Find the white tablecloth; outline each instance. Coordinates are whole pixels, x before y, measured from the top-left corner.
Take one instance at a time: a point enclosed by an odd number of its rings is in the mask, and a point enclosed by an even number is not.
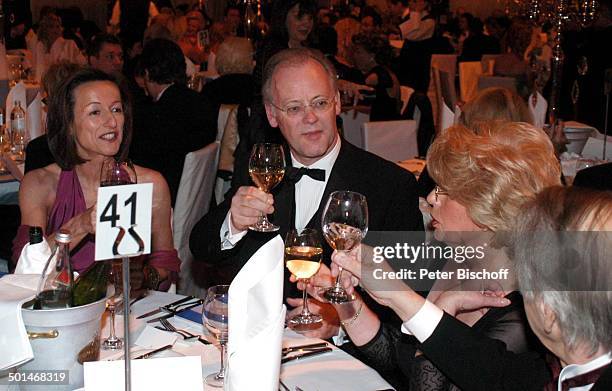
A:
[[[392,388],[376,371],[339,349],[335,348],[332,352],[317,356],[287,363],[281,366],[281,380],[292,389],[297,386],[306,391],[344,390],[361,391],[370,391]],[[218,346],[212,345],[204,345],[196,341],[185,341],[179,337],[171,352],[165,355],[197,355],[201,357],[203,377],[218,370],[220,363],[220,351]],[[154,292],[146,298],[134,304],[132,308],[132,315],[137,316],[178,299],[184,296],[158,292]],[[212,340],[206,329],[201,324],[176,316],[169,320],[178,328],[187,330],[193,333],[205,335],[207,339]],[[282,346],[291,346],[322,341],[304,337],[286,328]],[[131,326],[133,343],[146,324],[143,321],[138,320]],[[122,317],[117,317],[116,323],[118,334],[122,335]],[[106,320],[101,334],[103,338],[108,337],[108,328]],[[101,351],[101,359],[105,359],[116,352]],[[205,385],[204,390],[216,390]],[[162,353],[155,357],[164,357]]]

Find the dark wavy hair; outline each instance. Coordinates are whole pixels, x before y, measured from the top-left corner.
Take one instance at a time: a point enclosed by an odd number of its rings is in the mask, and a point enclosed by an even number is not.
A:
[[[177,83],[182,84],[186,84],[186,65],[185,58],[181,49],[175,42],[167,39],[158,38],[148,41],[144,47],[141,58],[143,68],[148,72],[148,76],[150,80],[156,83],[161,84]]]
[[[373,34],[366,34],[360,33],[352,36],[352,41],[353,45],[357,45],[363,47],[364,50],[373,55],[377,63],[381,65],[389,66],[393,57],[393,52],[388,40],[384,35],[372,33]]]
[[[312,0],[276,0],[273,4],[270,27],[271,25],[270,37],[278,42],[287,43],[289,39],[289,34],[286,25],[286,19],[289,12],[294,6],[299,4],[299,10],[298,17],[300,18],[305,15],[309,15],[314,18],[316,14],[316,3]]]
[[[132,135],[132,112],[128,93],[117,81],[114,77],[96,69],[85,68],[75,73],[63,83],[59,87],[50,97],[47,119],[47,133],[49,147],[55,161],[62,169],[67,170],[73,169],[77,165],[87,161],[78,155],[74,130],[74,111],[76,99],[74,92],[77,87],[90,82],[107,81],[112,83],[119,89],[124,116],[123,139],[116,157],[123,159],[127,158]]]

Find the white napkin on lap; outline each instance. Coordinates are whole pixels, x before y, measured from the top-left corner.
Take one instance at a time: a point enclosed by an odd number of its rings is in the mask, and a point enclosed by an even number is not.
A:
[[[228,366],[225,382],[225,390],[235,391],[248,389],[261,390],[278,390],[283,329],[284,329],[286,307],[282,304],[283,296],[283,269],[284,243],[278,234],[256,252],[233,280],[229,290],[229,321]]]
[[[2,371],[22,364],[30,360],[34,357],[24,324],[21,309],[24,303],[34,298],[36,293],[36,286],[38,282],[39,275],[5,275],[0,280],[0,319],[0,371]]]

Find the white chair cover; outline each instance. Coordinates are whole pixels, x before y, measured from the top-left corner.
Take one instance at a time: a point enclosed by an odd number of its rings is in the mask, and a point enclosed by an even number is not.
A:
[[[605,155],[605,159],[603,159],[604,141],[603,135],[597,132],[597,137],[589,137],[581,153],[584,158],[599,159],[605,160],[612,161],[612,136],[607,136],[606,148]]]
[[[478,82],[479,78],[482,73],[482,66],[480,61],[476,61],[472,62],[459,62],[459,75],[461,98],[462,101],[467,102],[471,100],[476,95],[478,88]]]
[[[377,155],[385,159],[395,162],[412,158],[418,156],[417,135],[417,124],[415,120],[403,120],[399,121],[387,121],[367,122],[362,125],[362,135],[364,142],[364,149]]]
[[[400,86],[400,92],[402,104],[402,107],[399,114],[403,115],[408,105],[408,103],[412,94],[414,93],[414,89],[411,88],[406,86]]]
[[[231,111],[239,105],[233,104],[222,104],[219,110],[217,123],[218,133],[217,131],[216,141],[221,141],[223,137],[224,131],[227,123],[228,117]]]
[[[534,121],[534,125],[538,128],[542,129],[546,122],[547,102],[545,98],[538,92],[536,91],[529,96],[528,101],[528,107],[532,115]]]
[[[200,288],[196,286],[191,276],[191,264],[194,258],[189,248],[189,237],[194,224],[208,211],[215,181],[217,168],[217,158],[219,146],[219,142],[214,142],[201,149],[186,155],[173,215],[173,227],[174,245],[182,262],[178,290],[182,294],[203,297]]]
[[[42,99],[41,94],[39,91],[33,101],[28,104],[26,111],[26,124],[29,137],[29,140],[33,140],[33,139],[38,137],[45,133],[45,127],[42,121]]]
[[[344,139],[350,143],[360,148],[364,148],[364,143],[361,131],[361,128],[364,123],[369,121],[369,115],[353,110],[345,112],[341,112],[340,116],[343,122],[343,129]]]
[[[226,171],[234,173],[234,153],[237,147],[239,139],[237,115],[238,111],[238,105],[233,105],[235,106],[228,115],[223,136],[220,142],[220,149],[219,156],[218,171]],[[217,175],[214,194],[217,204],[223,202],[225,195],[231,186],[231,179],[225,179]]]
[[[442,131],[454,125],[456,116],[454,112],[443,102],[441,108],[440,119],[439,124],[440,122],[440,128],[439,126],[440,131]]]

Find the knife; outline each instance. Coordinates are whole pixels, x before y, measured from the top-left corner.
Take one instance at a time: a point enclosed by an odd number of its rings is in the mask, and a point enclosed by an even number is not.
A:
[[[196,299],[192,296],[188,296],[181,299],[171,303],[164,306],[159,307],[156,309],[148,312],[144,314],[137,317],[137,319],[140,319],[148,317],[154,315],[163,311],[166,312],[171,311],[169,307],[174,307],[191,300]]]
[[[172,348],[174,346],[172,345],[166,345],[164,346],[144,354],[138,356],[133,359],[144,359],[148,358],[153,355],[158,353]]]
[[[167,319],[172,317],[176,315],[177,314],[190,309],[198,306],[202,304],[204,300],[199,300],[193,303],[189,303],[186,307],[179,309],[181,310],[171,309],[164,309],[167,313],[161,316],[148,320],[147,323],[154,323],[159,321],[163,319]],[[181,305],[174,307],[177,308],[181,306]]]
[[[322,349],[308,352],[289,357],[284,357],[286,358],[281,359],[281,364],[284,364],[288,362],[301,359],[318,355],[330,352],[334,349],[331,348],[324,348]]]
[[[291,352],[292,352],[300,350],[313,350],[319,348],[324,348],[328,346],[327,342],[323,342],[319,343],[315,343],[311,344],[294,346],[288,347],[282,349],[282,354],[285,355]]]

